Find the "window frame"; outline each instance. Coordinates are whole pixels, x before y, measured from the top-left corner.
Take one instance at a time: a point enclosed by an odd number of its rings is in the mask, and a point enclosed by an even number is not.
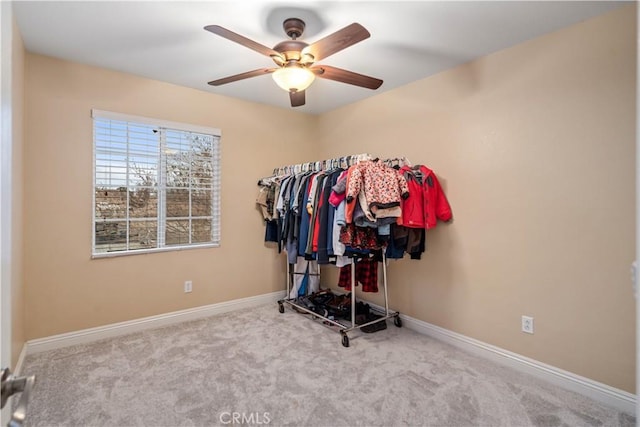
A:
[[[162,252],[177,251],[205,248],[219,247],[221,242],[221,209],[220,205],[221,199],[221,129],[183,123],[94,109],[91,110],[92,124],[92,208],[91,259],[105,258]],[[218,170],[213,174],[212,191],[212,205],[211,209],[212,232],[218,236],[217,242],[211,242],[165,246],[154,248],[139,249],[108,252],[96,252],[96,143],[96,132],[95,119],[122,121],[168,129],[174,131],[191,132],[210,135],[218,139],[213,143],[218,146],[214,150],[215,154],[212,159],[214,171]],[[161,214],[159,195],[157,218],[159,222],[166,213]],[[158,194],[164,189],[158,184]],[[162,163],[163,156],[158,156],[158,161]],[[161,169],[157,173],[162,174]]]

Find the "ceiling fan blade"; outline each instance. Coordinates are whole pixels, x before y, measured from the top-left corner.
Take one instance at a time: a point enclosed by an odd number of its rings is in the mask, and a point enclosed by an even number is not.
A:
[[[370,37],[370,33],[361,25],[357,23],[353,23],[308,46],[302,50],[303,53],[311,53],[317,62],[328,57],[344,49]]]
[[[290,96],[291,104],[292,107],[296,107],[300,106],[305,105],[306,100],[305,99],[305,91],[303,90],[304,91],[290,92],[289,91]]]
[[[209,25],[204,27],[204,29],[232,41],[251,49],[266,56],[281,58],[283,62],[285,59],[282,54],[270,48],[238,34],[218,25]]]
[[[218,86],[229,83],[262,75],[267,74],[273,73],[277,68],[262,68],[230,76],[212,81],[208,82],[208,84],[214,86]]]
[[[383,82],[382,80],[339,68],[323,65],[311,67],[310,70],[318,77],[336,81],[375,90],[381,86]]]

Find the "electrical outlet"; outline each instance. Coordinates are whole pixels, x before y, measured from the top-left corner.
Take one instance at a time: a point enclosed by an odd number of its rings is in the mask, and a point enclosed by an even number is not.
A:
[[[522,332],[533,334],[534,332],[534,318],[529,316],[522,316]]]
[[[185,281],[184,284],[184,291],[185,293],[189,293],[192,292],[192,281]]]

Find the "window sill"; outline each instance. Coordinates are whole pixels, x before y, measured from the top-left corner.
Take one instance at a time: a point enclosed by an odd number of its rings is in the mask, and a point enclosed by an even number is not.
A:
[[[130,256],[163,252],[168,252],[189,250],[207,248],[216,248],[221,245],[218,243],[207,243],[207,244],[184,246],[170,247],[157,248],[149,249],[143,249],[132,251],[113,252],[99,253],[94,253],[91,255],[91,259],[111,258],[115,257]]]

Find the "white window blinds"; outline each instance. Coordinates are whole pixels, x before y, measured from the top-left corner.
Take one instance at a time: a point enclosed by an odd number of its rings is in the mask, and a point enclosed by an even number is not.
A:
[[[94,182],[93,255],[120,254],[220,245],[220,175],[219,156],[220,134],[218,130],[111,113],[94,110]]]

